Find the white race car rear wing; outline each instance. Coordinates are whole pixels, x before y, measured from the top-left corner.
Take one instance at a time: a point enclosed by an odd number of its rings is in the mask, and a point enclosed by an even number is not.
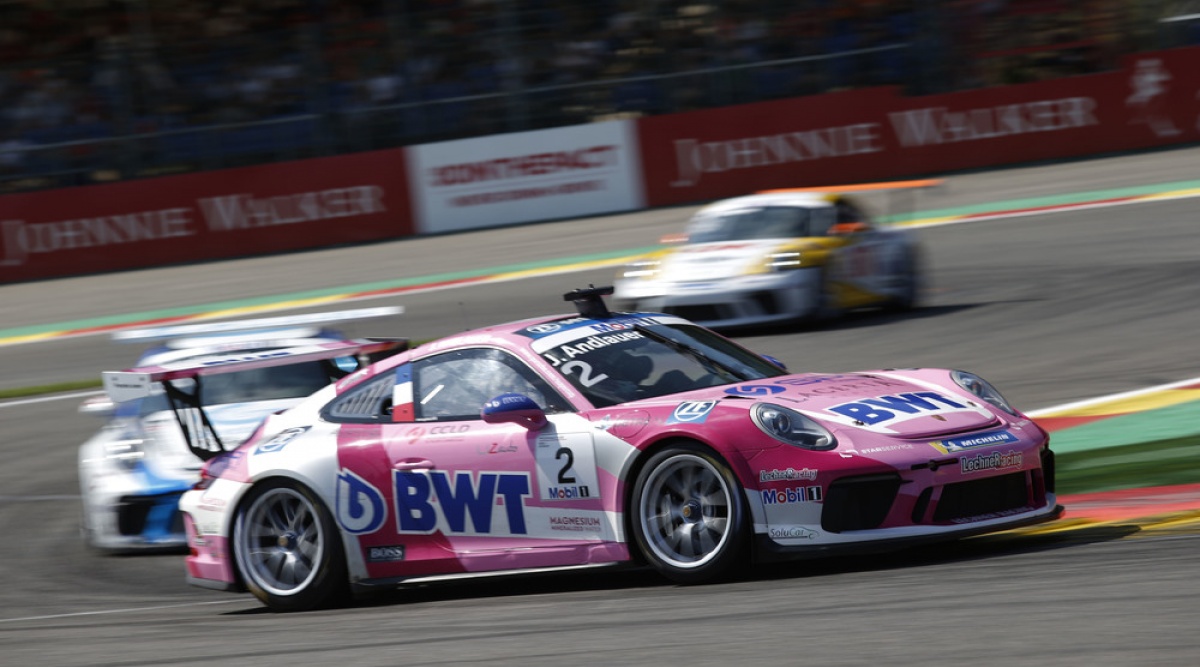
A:
[[[201,459],[206,460],[226,450],[199,402],[199,393],[182,391],[171,383],[185,378],[196,380],[200,377],[260,368],[289,365],[306,362],[354,356],[364,358],[383,353],[395,354],[408,348],[408,339],[366,338],[250,352],[201,356],[157,366],[138,367],[122,371],[106,371],[102,373],[104,389],[114,402],[122,402],[150,396],[155,393],[154,384],[161,384],[171,404],[189,447]]]
[[[247,336],[259,338],[297,338],[312,335],[312,327],[319,325],[403,314],[404,309],[401,305],[384,307],[368,308],[232,321],[188,324],[119,331],[113,334],[113,339],[122,342],[143,342],[176,339],[198,336],[220,337],[224,340],[234,340],[238,337]]]
[[[159,366],[148,366],[119,371],[106,371],[102,373],[104,389],[116,403],[152,395],[152,383],[260,368],[295,364],[303,362],[371,354],[390,351],[407,344],[406,339],[382,339],[374,338],[322,343],[304,346],[261,351],[196,357]]]

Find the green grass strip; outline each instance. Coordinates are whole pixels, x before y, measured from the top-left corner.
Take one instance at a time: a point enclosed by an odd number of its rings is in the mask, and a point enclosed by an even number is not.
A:
[[[1175,191],[1200,188],[1200,180],[1189,180],[1164,183],[1034,197],[933,210],[918,209],[914,211],[880,218],[883,222],[896,222],[914,219],[930,219],[1023,210],[1042,207],[1059,206],[1158,194]],[[936,194],[921,196],[917,204],[926,203],[936,198]]]
[[[1057,493],[1072,494],[1158,486],[1200,483],[1200,436],[1192,436],[1112,447],[1089,451],[1072,452],[1056,454],[1057,478]]]

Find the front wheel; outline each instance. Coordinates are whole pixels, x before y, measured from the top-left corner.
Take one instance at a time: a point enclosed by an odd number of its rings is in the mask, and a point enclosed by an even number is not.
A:
[[[307,487],[289,480],[274,480],[253,488],[237,514],[232,545],[237,565],[249,590],[273,611],[298,611],[334,605],[348,599],[348,579],[346,562],[337,528],[324,504]]]
[[[729,574],[742,562],[748,543],[746,508],[740,485],[726,464],[706,449],[696,444],[688,443],[670,447],[652,456],[636,479],[632,502],[634,539],[645,558],[666,577],[681,583],[696,583],[713,580]]]

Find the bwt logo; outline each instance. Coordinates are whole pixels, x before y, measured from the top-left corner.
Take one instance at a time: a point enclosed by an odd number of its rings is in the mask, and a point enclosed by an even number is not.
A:
[[[527,473],[479,473],[477,480],[467,470],[452,474],[445,471],[394,471],[395,509],[399,533],[432,534],[441,524],[444,532],[462,534],[487,534],[493,532],[492,525],[495,507],[503,507],[509,533],[527,534],[524,512],[524,498],[530,496],[530,481]],[[467,525],[468,518],[471,524],[470,531]]]
[[[375,532],[382,526],[386,516],[386,512],[382,494],[371,484],[351,471],[343,469],[337,478],[335,506],[336,515],[339,523],[350,534],[363,534]]]
[[[895,395],[884,396],[832,406],[828,410],[867,425],[873,425],[906,415],[932,414],[957,410],[970,410],[967,406],[935,392],[909,392]]]
[[[762,397],[784,392],[786,388],[775,385],[741,385],[726,389],[724,393],[735,396]]]

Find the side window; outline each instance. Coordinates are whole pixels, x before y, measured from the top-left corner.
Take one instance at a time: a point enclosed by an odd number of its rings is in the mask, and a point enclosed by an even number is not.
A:
[[[474,348],[450,352],[417,361],[414,365],[413,382],[414,416],[418,421],[479,419],[480,412],[487,401],[503,393],[519,393],[528,396],[548,412],[561,412],[569,409],[566,402],[525,364],[508,353],[501,350],[489,348]]]
[[[393,372],[386,372],[359,385],[331,401],[322,411],[322,417],[328,421],[357,423],[390,422],[391,418],[393,394],[397,374]]]

